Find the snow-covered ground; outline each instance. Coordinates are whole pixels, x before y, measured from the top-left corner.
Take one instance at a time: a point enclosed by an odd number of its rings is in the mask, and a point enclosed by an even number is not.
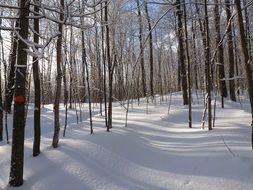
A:
[[[83,122],[76,123],[76,113],[73,109],[69,111],[68,125],[66,137],[60,139],[59,147],[55,150],[51,147],[53,124],[53,106],[49,105],[42,109],[42,129],[41,154],[37,158],[32,157],[33,131],[33,117],[31,108],[28,114],[26,130],[25,151],[24,185],[18,188],[12,188],[8,186],[11,147],[4,142],[0,142],[0,189],[39,190],[116,190],[120,189],[137,190],[181,190],[253,190],[253,153],[251,149],[250,138],[251,133],[249,108],[248,101],[243,100],[242,104],[226,101],[225,109],[219,108],[221,103],[217,102],[217,110],[216,127],[211,131],[201,129],[201,121],[203,109],[203,104],[198,104],[195,97],[193,108],[193,129],[188,129],[188,108],[182,105],[181,94],[175,92],[172,96],[171,106],[168,115],[168,96],[166,101],[160,102],[158,97],[156,102],[148,104],[148,112],[145,101],[138,106],[136,102],[130,107],[127,127],[125,127],[125,109],[116,103],[113,109],[113,128],[109,133],[105,131],[104,117],[99,115],[99,106],[94,106],[93,118],[94,134],[89,135],[89,122],[87,112],[87,104],[83,109]],[[64,111],[62,108],[61,117],[61,124],[64,125]],[[11,130],[12,115],[9,115],[9,127]]]

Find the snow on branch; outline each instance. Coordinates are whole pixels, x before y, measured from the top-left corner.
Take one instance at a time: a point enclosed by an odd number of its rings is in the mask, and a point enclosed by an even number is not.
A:
[[[20,30],[20,28],[14,27],[16,28],[10,27],[0,26],[0,30],[11,31],[16,30]]]
[[[2,4],[0,4],[1,9],[2,8],[13,9],[21,9],[19,7],[10,5]]]
[[[219,79],[222,81],[228,81],[240,79],[245,79],[245,77],[239,76],[235,76],[231,78],[225,78]]]
[[[29,55],[34,56],[32,57],[43,58],[44,56],[44,50],[49,44],[53,39],[60,35],[60,33],[58,32],[54,34],[49,38],[47,40],[44,44],[41,45],[27,39],[23,39],[17,31],[14,31],[17,33],[15,33],[20,40],[21,40],[27,45],[28,49],[25,49]],[[30,47],[32,50],[32,51],[29,49]]]

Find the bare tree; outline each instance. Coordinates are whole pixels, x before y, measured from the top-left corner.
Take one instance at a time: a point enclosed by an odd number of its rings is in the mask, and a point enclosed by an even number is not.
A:
[[[185,45],[186,52],[187,68],[187,73],[188,89],[188,99],[189,97],[188,106],[188,120],[189,128],[192,128],[192,103],[191,86],[191,64],[189,52],[188,41],[188,37],[187,24],[187,20],[185,0],[183,1],[184,5],[183,4],[184,12],[184,23]]]
[[[60,22],[58,25],[58,29],[59,33],[57,41],[57,45],[56,49],[57,53],[56,59],[57,57],[57,70],[56,85],[56,89],[54,105],[54,133],[52,145],[55,149],[56,148],[58,147],[59,137],[60,126],[59,115],[59,106],[61,94],[61,90],[62,72],[61,68],[62,62],[62,42],[63,28],[63,24]],[[64,17],[64,12],[63,14],[64,8],[64,0],[61,0],[60,3],[61,7],[61,11],[59,19],[61,21],[63,21]]]
[[[33,72],[34,88],[35,92],[34,97],[35,98],[34,103],[35,101],[34,108],[34,137],[33,152],[33,156],[36,156],[40,154],[40,139],[41,134],[40,121],[41,101],[41,96],[40,77],[39,66],[39,62],[37,57],[33,57]],[[36,18],[34,20],[34,43],[39,44],[39,20],[40,19]],[[39,5],[38,6],[34,6],[34,12],[39,12],[39,8],[40,0],[36,0],[35,3]],[[35,14],[34,16],[36,17],[37,15]]]
[[[204,4],[205,20],[205,40],[206,44],[205,51],[205,68],[206,84],[207,100],[208,118],[208,129],[211,130],[212,130],[212,113],[211,96],[211,71],[210,66],[211,68],[210,57],[210,37],[209,26],[209,22],[207,6],[207,0],[204,0]]]
[[[233,38],[232,27],[231,20],[230,22],[231,17],[230,2],[231,4],[230,0],[225,0],[226,20],[227,18],[227,41],[228,51],[229,69],[229,78],[232,79],[234,76],[235,69],[234,68],[235,63],[234,58],[234,51]],[[229,86],[230,98],[232,101],[236,101],[235,88],[235,80],[230,80],[229,81]]]
[[[242,53],[244,65],[245,70],[247,79],[248,92],[250,101],[251,108],[252,122],[251,120],[252,131],[251,135],[252,137],[252,150],[253,148],[253,87],[252,68],[252,61],[249,54],[248,49],[245,33],[245,29],[244,29],[242,13],[241,4],[240,0],[234,0],[235,5],[236,5],[238,16],[238,24],[240,32],[240,38]]]
[[[143,31],[142,16],[141,14],[140,1],[138,0],[136,0],[137,4],[138,14],[139,32],[139,36],[140,52],[140,58],[141,72],[142,86],[143,96],[145,97],[147,95],[146,88],[146,75],[144,63],[144,55],[143,38],[142,39]]]
[[[4,140],[3,139],[3,109],[2,94],[2,78],[0,75],[0,141]],[[2,57],[3,51],[2,52],[3,48],[0,48],[0,73],[2,73],[2,61],[3,61]],[[0,37],[1,47],[3,42],[2,40],[1,29],[0,32]],[[1,18],[0,20],[0,26],[1,24]]]
[[[111,60],[110,47],[110,35],[108,19],[108,1],[106,1],[105,8],[105,14],[106,32],[106,47],[107,57],[108,67],[109,77],[108,81],[109,85],[109,89],[108,106],[108,123],[107,130],[108,132],[111,127],[112,129],[112,104],[113,98],[112,100],[113,86],[113,64]]]
[[[11,159],[11,163],[9,184],[12,186],[19,186],[23,184],[23,173],[24,151],[24,138],[25,116],[26,90],[26,80],[27,58],[27,45],[24,40],[28,39],[28,32],[29,22],[28,18],[29,12],[29,3],[25,0],[20,0],[19,3],[20,8],[20,12],[18,21],[20,26],[22,26],[20,29],[19,34],[22,39],[23,40],[19,40],[19,44],[17,54],[17,60],[15,76],[14,99],[14,104],[13,127],[12,148]]]
[[[218,50],[217,53],[217,61],[218,73],[219,87],[221,96],[222,108],[224,108],[224,98],[227,97],[227,91],[226,84],[225,80],[221,80],[225,78],[224,61],[223,44],[224,43],[220,43],[221,39],[220,28],[220,19],[219,6],[219,2],[218,0],[214,0],[214,5],[215,3],[214,10],[215,26],[216,38],[215,36],[216,41],[216,45]]]
[[[14,87],[15,67],[17,53],[18,43],[18,38],[14,31],[12,31],[11,34],[12,38],[11,43],[11,52],[9,56],[9,65],[8,75],[7,88],[5,91],[5,110],[9,113],[11,112],[11,108],[13,97],[14,92],[13,85]],[[18,22],[16,22],[15,26],[18,27]]]
[[[154,72],[153,53],[153,37],[152,32],[151,21],[148,9],[147,0],[145,0],[144,3],[146,15],[147,20],[148,24],[149,36],[149,55],[150,71],[150,94],[153,99],[154,97],[154,86],[153,88]]]
[[[181,9],[181,2],[180,0],[176,0],[175,3],[176,12],[177,18],[177,29],[178,47],[180,69],[181,79],[181,83],[183,94],[183,103],[184,105],[188,105],[187,84],[186,68],[185,63],[185,58],[183,38],[184,34],[183,32],[182,15],[183,17],[182,13],[183,13]]]

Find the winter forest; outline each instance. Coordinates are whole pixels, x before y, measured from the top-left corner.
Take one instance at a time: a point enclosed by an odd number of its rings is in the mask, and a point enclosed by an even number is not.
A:
[[[100,190],[104,189],[117,190],[191,190],[253,190],[253,49],[253,0],[17,0],[0,0],[0,189],[6,190],[16,186],[21,190],[70,190]]]

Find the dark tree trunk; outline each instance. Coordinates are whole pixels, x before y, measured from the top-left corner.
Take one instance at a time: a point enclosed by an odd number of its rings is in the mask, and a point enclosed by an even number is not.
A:
[[[204,0],[205,18],[205,40],[206,44],[205,49],[205,66],[206,84],[207,100],[208,118],[208,129],[211,130],[212,130],[212,115],[211,98],[211,71],[210,54],[210,42],[209,25],[208,15],[207,4],[207,0]]]
[[[0,75],[0,141],[4,140],[3,139],[3,109],[2,94],[2,78]],[[3,45],[3,39],[1,33],[1,29],[0,32],[0,40],[1,44],[0,45],[1,45],[0,50],[0,73],[2,73],[2,62],[3,64],[5,60],[4,59],[4,55],[3,57],[4,52]],[[0,25],[2,25],[2,20],[0,17]]]
[[[187,72],[188,88],[188,95],[189,99],[188,104],[188,120],[189,128],[192,128],[192,104],[191,85],[191,64],[189,52],[188,41],[187,23],[187,19],[186,10],[185,0],[182,2],[184,3],[183,8],[184,6],[184,17],[185,39],[186,56],[187,60]]]
[[[104,28],[106,27],[102,26],[101,31],[102,49],[102,53],[103,67],[104,75],[103,79],[103,83],[104,89],[103,88],[104,93],[103,94],[104,98],[105,119],[105,124],[108,132],[109,129],[108,124],[108,120],[107,115],[108,117],[107,110],[107,95],[106,78],[106,59],[104,43],[105,42],[104,35],[105,31]],[[101,17],[103,21],[104,19],[104,13],[102,8],[101,9]],[[102,7],[102,5],[100,6]]]
[[[220,19],[219,6],[219,2],[218,0],[214,0],[215,7],[214,8],[215,27],[216,35],[216,45],[218,50],[217,53],[217,62],[218,72],[219,78],[218,76],[219,84],[219,88],[222,100],[222,108],[224,108],[224,97],[227,97],[227,91],[226,84],[225,80],[221,80],[226,77],[225,76],[224,63],[224,59],[223,46],[221,42],[220,44],[221,39],[220,30]]]
[[[0,75],[0,141],[4,140],[3,139],[3,109],[2,94],[2,78]],[[0,61],[1,59],[0,64],[0,74],[2,71],[2,63],[1,65],[3,58],[2,60],[2,56],[1,54],[3,54],[3,52],[1,52],[3,50],[1,47],[0,54]],[[0,40],[2,39],[1,32],[0,30]],[[1,24],[1,19],[0,21],[0,26]]]
[[[86,65],[85,66],[86,74],[86,78],[88,94],[89,111],[90,121],[90,134],[93,134],[93,129],[92,118],[92,114],[91,99],[91,95],[89,74],[88,64],[87,62],[86,55],[85,38],[85,34],[83,30],[82,33],[82,64]],[[84,24],[84,21],[82,17],[81,20],[81,24]],[[81,5],[84,6],[84,4]]]
[[[55,148],[59,147],[58,146],[59,138],[60,127],[59,114],[59,106],[61,94],[61,90],[62,72],[61,68],[62,58],[62,40],[63,28],[63,24],[61,23],[58,24],[59,35],[57,41],[57,53],[56,57],[57,61],[57,71],[56,84],[56,88],[54,106],[54,133],[52,145]],[[64,0],[62,0],[60,1],[61,5],[62,12],[64,8]],[[60,21],[62,21],[64,17],[63,12],[60,15]]]
[[[5,102],[4,104],[6,112],[9,113],[11,112],[11,107],[13,98],[14,90],[13,85],[14,87],[15,68],[16,58],[17,54],[18,42],[17,34],[16,36],[15,32],[12,32],[12,41],[11,52],[9,57],[9,61],[10,67],[8,71],[8,80],[6,81],[7,83],[7,88],[5,94]],[[16,22],[16,27],[18,27],[18,22]]]
[[[35,56],[33,59],[33,71],[34,87],[35,91],[34,98],[35,96],[34,115],[34,137],[33,152],[33,156],[36,156],[40,154],[40,144],[41,134],[40,121],[41,101],[41,92],[40,81],[39,66],[39,62],[37,58]],[[35,30],[34,37],[34,43],[38,44],[39,42],[39,19],[34,19],[34,32]],[[34,10],[35,12],[39,12],[39,7],[35,5]],[[37,0],[36,2],[39,6],[40,1],[41,0]]]
[[[24,135],[25,119],[26,87],[26,80],[27,58],[27,51],[26,53],[27,46],[25,42],[19,39],[19,43],[17,55],[17,66],[15,76],[14,99],[14,108],[13,123],[12,144],[11,163],[9,184],[12,186],[19,186],[23,184],[23,173],[24,151]],[[22,26],[19,32],[20,37],[25,40],[28,39],[28,30],[29,22],[28,18],[29,12],[29,3],[25,0],[20,0],[20,14],[18,22],[20,26]]]
[[[228,50],[229,68],[229,78],[233,78],[234,76],[234,64],[235,66],[234,57],[234,52],[233,37],[231,21],[230,20],[231,17],[230,2],[231,4],[230,0],[225,0],[225,5],[227,20],[227,40]],[[229,80],[229,86],[230,98],[232,101],[236,101],[235,86],[235,80],[233,79],[234,80]]]
[[[192,20],[191,28],[192,34],[192,49],[194,58],[193,59],[193,63],[194,67],[193,71],[194,75],[194,81],[195,89],[197,90],[199,89],[198,80],[198,66],[197,59],[196,44],[196,21],[194,21]]]
[[[88,91],[89,110],[90,122],[90,133],[93,134],[93,130],[92,119],[92,115],[91,100],[91,92],[90,88],[89,75],[88,64],[86,60],[86,51],[85,46],[81,47],[83,48],[84,56],[84,60],[83,60],[85,64],[86,70],[86,79]],[[84,40],[83,38],[82,40]]]
[[[144,63],[144,52],[143,41],[142,37],[143,33],[142,16],[141,13],[140,4],[139,0],[136,0],[138,9],[138,15],[139,31],[139,35],[140,51],[140,61],[141,69],[142,89],[143,93],[142,91],[144,97],[146,97],[147,94],[146,89],[146,75]]]
[[[247,44],[243,22],[242,11],[241,7],[240,0],[236,0],[234,1],[237,9],[238,17],[238,21],[240,33],[241,45],[242,52],[244,64],[246,75],[247,77],[248,91],[250,102],[251,107],[252,123],[251,122],[252,128],[252,150],[253,148],[253,85],[252,70],[251,65],[252,65],[249,54],[247,47],[248,47]]]
[[[245,8],[243,9],[244,15],[245,22],[244,20],[245,26],[245,33],[247,41],[248,52],[252,52],[251,41],[252,40],[251,37],[252,34],[250,33],[252,33],[250,27],[251,29],[249,17],[248,8],[247,3],[248,5],[248,0],[243,0],[242,3],[243,1],[243,5]],[[248,55],[251,57],[251,54]]]
[[[154,78],[153,75],[154,75],[153,68],[154,63],[153,62],[153,38],[152,31],[151,22],[148,9],[147,0],[145,0],[144,6],[145,4],[145,10],[148,23],[149,37],[149,54],[150,70],[150,94],[153,99],[154,97],[154,89],[153,85],[154,81],[153,83]]]
[[[183,103],[184,105],[188,105],[187,85],[186,69],[185,60],[184,48],[183,37],[183,32],[182,15],[181,4],[180,0],[176,0],[175,4],[177,19],[177,29],[178,45],[179,61],[180,67],[181,73],[180,71],[181,77],[181,83],[183,94]]]
[[[105,10],[105,14],[106,32],[106,47],[108,67],[109,75],[109,82],[108,80],[109,85],[109,89],[108,106],[108,123],[107,130],[108,132],[111,127],[112,129],[112,95],[113,75],[113,68],[111,60],[110,49],[110,33],[108,23],[108,1],[106,1]]]

